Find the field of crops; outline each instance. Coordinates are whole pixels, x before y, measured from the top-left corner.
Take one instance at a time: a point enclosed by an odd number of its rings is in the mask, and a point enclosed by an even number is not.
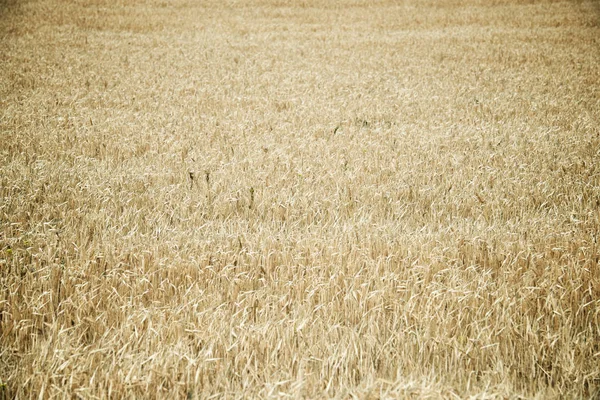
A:
[[[0,0],[0,398],[339,398],[596,398],[600,393],[600,7],[599,1],[267,0],[236,1],[156,0]]]

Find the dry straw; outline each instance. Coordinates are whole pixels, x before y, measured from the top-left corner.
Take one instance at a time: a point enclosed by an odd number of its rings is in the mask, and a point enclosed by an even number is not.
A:
[[[595,398],[600,390],[600,278],[598,234],[600,223],[600,89],[598,8],[595,2],[444,1],[255,1],[243,3],[172,1],[0,1],[0,398]]]

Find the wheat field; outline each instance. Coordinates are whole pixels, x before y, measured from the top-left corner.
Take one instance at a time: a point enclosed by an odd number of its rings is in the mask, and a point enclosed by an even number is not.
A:
[[[600,9],[598,1],[254,0],[250,1],[140,0],[0,0],[0,399],[105,398],[325,398],[348,399],[439,398],[597,398],[600,394]]]

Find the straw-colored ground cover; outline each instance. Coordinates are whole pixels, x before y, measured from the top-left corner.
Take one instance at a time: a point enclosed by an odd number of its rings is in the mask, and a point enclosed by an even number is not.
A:
[[[592,398],[600,394],[600,5],[589,1],[338,1],[202,1],[2,0],[0,8],[0,398],[162,398],[255,397],[338,398],[459,397]]]

